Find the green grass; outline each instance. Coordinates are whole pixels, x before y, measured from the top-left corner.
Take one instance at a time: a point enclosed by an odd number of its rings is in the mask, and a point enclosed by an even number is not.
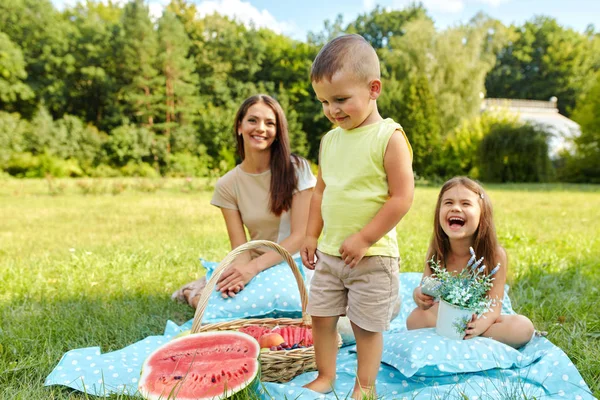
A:
[[[99,346],[103,352],[119,349],[149,335],[161,334],[168,319],[181,323],[193,317],[192,309],[172,302],[169,297],[174,290],[200,273],[199,256],[217,261],[226,254],[229,246],[226,231],[219,210],[209,205],[212,182],[200,180],[58,180],[54,181],[0,179],[0,399],[85,399],[86,395],[60,387],[44,387],[43,382],[65,351],[73,348]],[[509,255],[511,298],[517,311],[530,317],[538,329],[548,331],[550,340],[562,348],[575,364],[596,397],[600,397],[600,297],[600,187],[563,185],[495,185],[488,188],[495,209],[498,234]],[[398,228],[404,271],[421,271],[431,229],[437,188],[418,187],[411,211]],[[116,395],[111,398],[130,398]]]

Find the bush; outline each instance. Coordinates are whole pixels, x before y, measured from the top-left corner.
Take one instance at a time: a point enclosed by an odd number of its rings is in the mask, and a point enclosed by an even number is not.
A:
[[[89,176],[94,177],[118,177],[122,176],[122,175],[121,171],[106,164],[99,164],[99,165],[92,169],[88,171]]]
[[[37,156],[25,151],[25,153],[14,153],[6,163],[5,169],[9,174],[20,178],[40,178],[48,176],[57,177],[77,177],[85,175],[83,171],[78,164],[77,160],[71,159],[64,160],[47,154]]]
[[[21,119],[20,115],[16,113],[8,113],[0,111],[0,170],[5,168],[7,162],[14,153],[19,153],[25,150],[25,134],[29,129],[29,123],[25,120]]]
[[[553,178],[553,171],[548,152],[548,140],[549,134],[539,126],[529,124],[519,125],[506,123],[493,125],[489,134],[483,138],[479,151],[481,179],[485,181],[494,182],[545,182]]]
[[[154,134],[149,130],[143,127],[137,127],[133,125],[124,125],[114,129],[104,147],[107,157],[112,165],[120,167],[124,167],[130,163],[137,164],[150,161],[154,158],[152,154],[152,148],[154,140]]]
[[[149,164],[144,162],[140,163],[136,163],[131,160],[129,163],[120,169],[123,176],[134,177],[146,177],[155,178],[160,176],[159,172]]]
[[[438,176],[444,179],[459,175],[466,175],[476,179],[480,179],[480,172],[479,149],[483,138],[489,134],[493,126],[500,124],[507,124],[518,125],[518,115],[507,112],[486,112],[473,118],[465,120],[447,136],[442,147],[441,155],[436,162],[434,170]]]
[[[207,176],[212,159],[208,155],[200,156],[200,157],[192,155],[188,153],[178,153],[172,154],[168,157],[168,163],[165,172],[166,176],[176,177]]]

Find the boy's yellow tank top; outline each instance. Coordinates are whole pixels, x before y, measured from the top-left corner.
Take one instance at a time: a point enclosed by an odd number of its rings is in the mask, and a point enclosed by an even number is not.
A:
[[[339,249],[344,240],[351,235],[358,232],[371,221],[389,197],[387,177],[384,167],[384,156],[390,137],[397,130],[403,133],[412,156],[412,150],[404,132],[399,124],[389,118],[379,122],[351,130],[345,130],[339,127],[327,133],[322,139],[320,153],[320,166],[322,177],[326,186],[323,195],[321,209],[324,226],[318,248],[321,252],[340,257]],[[395,227],[367,250],[366,256],[380,255],[394,257],[399,257],[399,252]]]

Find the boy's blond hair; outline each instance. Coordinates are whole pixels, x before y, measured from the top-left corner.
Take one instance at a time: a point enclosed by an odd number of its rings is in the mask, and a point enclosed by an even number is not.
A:
[[[368,82],[374,79],[380,79],[380,66],[377,54],[371,45],[361,36],[357,34],[350,34],[338,37],[328,42],[319,52],[312,65],[310,76],[311,82],[319,82],[323,79],[331,80],[334,74],[343,69],[351,71],[358,79]]]

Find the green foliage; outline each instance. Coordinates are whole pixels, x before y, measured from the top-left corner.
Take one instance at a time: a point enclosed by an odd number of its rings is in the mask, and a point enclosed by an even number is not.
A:
[[[433,22],[429,19],[419,19],[406,23],[403,36],[393,36],[390,40],[389,49],[382,49],[380,53],[386,72],[400,81],[407,79],[412,75],[424,75],[427,79],[432,93],[437,103],[441,135],[444,136],[458,125],[463,118],[470,118],[479,113],[481,102],[480,95],[484,89],[484,81],[486,74],[494,64],[495,58],[489,43],[489,30],[495,21],[479,21],[474,25],[466,25],[448,29],[442,32],[436,32]]]
[[[104,148],[108,160],[115,166],[124,166],[128,164],[146,162],[151,162],[155,161],[152,156],[152,148],[155,142],[155,135],[148,129],[130,124],[121,126],[113,130],[107,142],[105,143]]]
[[[460,125],[447,135],[442,146],[439,157],[435,162],[433,175],[439,176],[443,179],[447,179],[453,176],[462,175],[466,175],[476,179],[480,178],[479,168],[480,170],[479,149],[483,138],[488,135],[494,125],[506,125],[515,126],[519,124],[517,115],[506,112],[486,112],[478,116],[468,119],[463,120]]]
[[[421,4],[414,3],[401,10],[388,10],[378,5],[370,12],[358,16],[355,21],[351,22],[345,30],[349,33],[359,33],[376,49],[384,48],[389,46],[391,38],[401,36],[405,33],[404,26],[406,23],[414,20],[431,19],[427,15],[425,7]]]
[[[169,155],[169,157],[165,175],[173,177],[185,177],[208,176],[209,171],[209,167],[212,161],[212,159],[206,155],[202,156],[197,156],[186,153],[176,153]]]
[[[158,116],[161,122],[155,126],[160,130],[168,137],[171,136],[172,130],[182,126],[190,126],[198,117],[198,109],[200,102],[200,98],[196,90],[199,80],[194,70],[194,60],[188,57],[191,44],[183,25],[177,17],[172,12],[165,12],[158,22],[159,51],[158,60],[158,68],[162,73],[159,80],[160,84],[159,94],[164,103],[159,107],[162,115]],[[170,152],[170,142],[167,148]]]
[[[410,73],[403,84],[393,79],[388,80],[379,102],[380,111],[383,116],[393,118],[402,125],[412,147],[413,153],[413,169],[416,174],[422,176],[431,176],[434,160],[438,154],[441,141],[439,117],[436,99],[431,91],[428,80],[424,75]]]
[[[574,154],[564,153],[564,165],[560,173],[562,179],[574,182],[581,182],[600,183],[600,136],[600,72],[596,74],[593,85],[588,92],[581,97],[573,113],[573,118],[581,125],[581,135],[575,138],[575,150]]]
[[[451,304],[461,308],[465,308],[476,314],[481,315],[491,310],[498,299],[489,298],[488,293],[493,286],[493,276],[498,270],[500,266],[499,264],[488,274],[482,258],[478,260],[472,248],[469,248],[471,257],[465,267],[460,272],[456,273],[449,272],[446,268],[442,266],[440,260],[435,260],[432,256],[428,263],[434,275],[434,279],[439,283],[435,291],[436,296]],[[462,332],[466,324],[462,326]]]
[[[584,104],[593,98],[593,76],[600,68],[600,36],[592,27],[581,33],[563,27],[553,20],[542,16],[518,26],[508,27],[480,13],[466,24],[439,31],[422,5],[414,4],[398,10],[378,6],[345,24],[341,15],[325,24],[320,32],[310,33],[305,43],[264,28],[257,28],[218,14],[199,17],[198,7],[190,0],[172,0],[160,19],[152,21],[146,0],[118,2],[81,1],[57,11],[50,0],[12,0],[0,2],[0,111],[20,114],[20,118],[0,114],[0,170],[14,154],[29,153],[35,158],[45,155],[64,160],[75,160],[85,175],[120,175],[122,166],[146,163],[162,174],[187,174],[190,170],[203,171],[204,167],[188,167],[200,158],[210,174],[230,168],[237,163],[231,129],[234,114],[242,99],[261,91],[277,97],[287,114],[293,151],[317,162],[320,139],[331,127],[313,93],[308,76],[315,55],[326,41],[343,33],[360,33],[377,49],[382,65],[383,94],[379,100],[380,111],[403,124],[413,146],[415,172],[430,179],[464,171],[476,176],[479,168],[473,160],[479,131],[457,137],[453,130],[478,117],[482,92],[494,97],[543,98],[558,95],[560,111],[569,113],[581,95],[592,94],[577,103],[576,119],[583,125],[598,112]],[[590,182],[598,175],[595,130],[587,127],[571,153],[559,162],[561,179]],[[187,154],[175,164],[177,172],[172,171],[169,154]]]
[[[30,129],[28,122],[20,118],[20,114],[14,113],[10,114],[0,110],[0,170],[4,167],[8,159],[14,154],[20,153],[26,150],[25,135]]]
[[[137,124],[152,128],[159,113],[161,98],[159,93],[160,81],[159,72],[156,67],[158,48],[157,34],[149,17],[149,9],[143,0],[133,0],[125,5],[118,34],[115,39],[118,46],[116,57],[116,61],[119,72],[120,87],[118,98],[126,114]]]
[[[554,18],[539,16],[521,26],[512,26],[513,39],[498,53],[495,67],[487,76],[485,85],[489,97],[547,100],[554,95],[558,98],[558,106],[561,114],[569,115],[575,104],[577,97],[588,88],[593,78],[594,70],[598,71],[597,55],[593,55],[595,50],[591,32],[583,35],[571,29],[560,26]]]
[[[66,111],[66,99],[64,95],[66,88],[67,77],[74,71],[75,58],[70,54],[69,43],[69,38],[74,32],[73,26],[54,8],[49,0],[13,0],[0,2],[0,26],[9,39],[20,46],[26,63],[27,78],[25,82],[36,93],[36,99],[43,100],[54,117],[61,117]],[[18,111],[29,118],[36,108],[34,100],[22,105]]]
[[[149,164],[145,162],[138,162],[130,161],[124,166],[120,169],[121,175],[129,177],[141,177],[156,178],[160,176],[159,172]]]
[[[536,125],[495,124],[491,128],[490,132],[481,142],[479,155],[481,179],[490,182],[547,182],[553,177],[553,169],[548,154],[548,138],[549,134]]]
[[[25,69],[25,64],[21,50],[18,45],[12,42],[8,36],[0,31],[0,108],[8,109],[14,103],[20,100],[25,101],[34,98],[34,93],[24,81],[27,77],[27,73]]]
[[[9,174],[19,178],[40,178],[48,176],[57,177],[78,177],[84,175],[83,171],[76,160],[72,159],[64,159],[46,154],[34,155],[25,151],[25,153],[14,153],[6,163],[4,168]]]

